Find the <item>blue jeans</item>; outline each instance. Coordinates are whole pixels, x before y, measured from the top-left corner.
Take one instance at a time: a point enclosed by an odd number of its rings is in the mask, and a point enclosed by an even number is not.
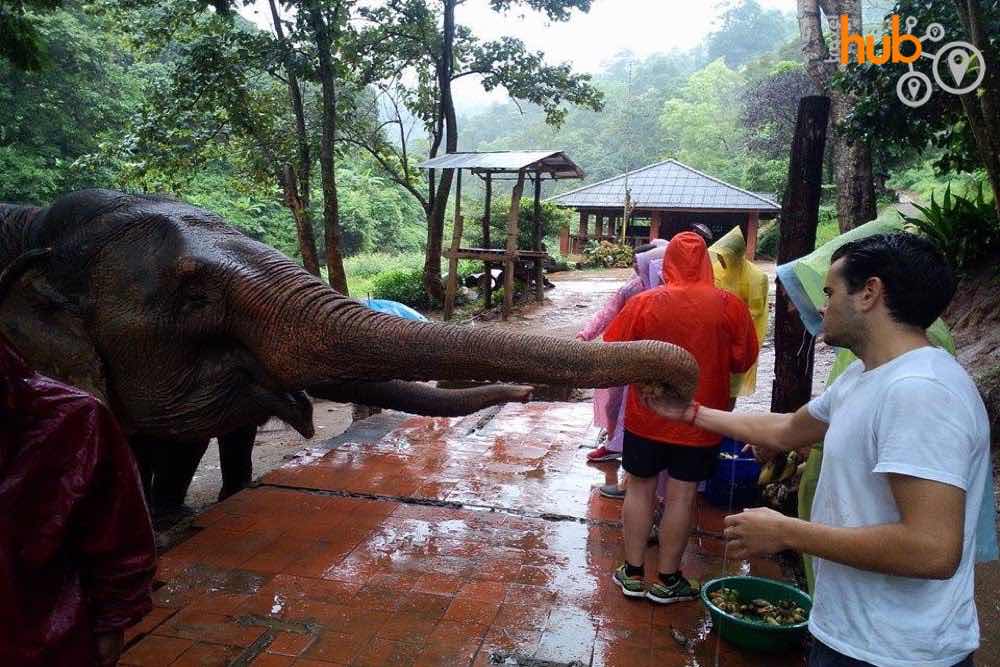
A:
[[[869,663],[858,660],[842,654],[827,646],[813,637],[813,644],[808,661],[808,667],[874,667]],[[966,658],[955,665],[954,667],[974,667],[973,656],[971,653]]]

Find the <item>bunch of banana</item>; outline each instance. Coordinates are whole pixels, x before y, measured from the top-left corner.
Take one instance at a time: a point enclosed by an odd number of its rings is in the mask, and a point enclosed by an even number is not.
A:
[[[792,478],[796,473],[800,462],[800,458],[798,452],[792,451],[783,458],[780,457],[772,460],[763,465],[757,482],[759,486],[766,486],[774,482],[781,482]]]

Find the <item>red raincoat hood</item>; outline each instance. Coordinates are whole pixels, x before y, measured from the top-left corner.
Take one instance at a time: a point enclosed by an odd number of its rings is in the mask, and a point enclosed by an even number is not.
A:
[[[662,272],[665,284],[673,286],[684,286],[701,285],[710,287],[714,286],[713,270],[704,240],[698,235],[692,232],[683,232],[674,236],[667,247],[666,253],[663,264]]]

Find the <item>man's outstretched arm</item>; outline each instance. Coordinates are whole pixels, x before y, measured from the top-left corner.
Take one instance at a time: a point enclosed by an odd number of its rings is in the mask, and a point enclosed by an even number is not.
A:
[[[647,404],[659,414],[669,419],[690,423],[700,428],[772,450],[787,451],[811,445],[821,441],[825,435],[828,425],[812,416],[804,405],[793,413],[780,413],[752,414],[736,413],[688,404],[672,402],[667,399],[656,399],[645,397]]]

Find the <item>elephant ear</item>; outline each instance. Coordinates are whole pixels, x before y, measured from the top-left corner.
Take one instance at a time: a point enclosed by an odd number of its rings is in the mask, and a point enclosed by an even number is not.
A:
[[[34,256],[18,258],[3,274],[0,304],[0,330],[13,344],[34,370],[80,388],[107,402],[108,392],[104,365],[80,314],[79,307],[71,302],[46,277],[44,267],[46,255],[31,251]]]

